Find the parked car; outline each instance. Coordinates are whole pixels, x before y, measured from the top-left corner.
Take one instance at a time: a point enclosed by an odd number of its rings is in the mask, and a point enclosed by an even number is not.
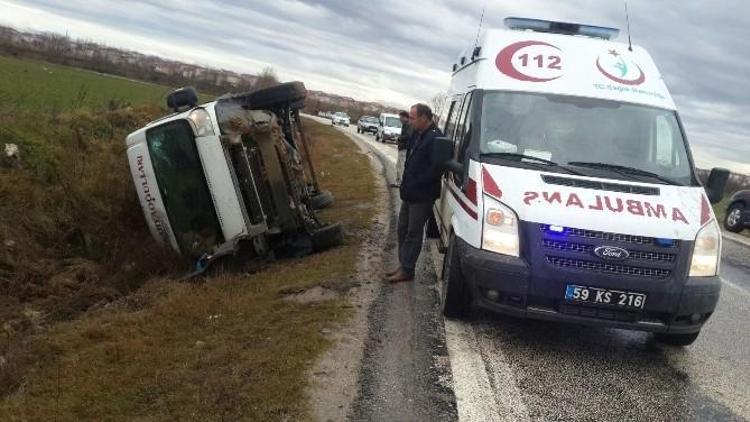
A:
[[[347,127],[350,125],[350,118],[347,113],[341,112],[336,112],[332,117],[332,125],[338,125],[342,126]]]
[[[488,30],[478,47],[461,56],[455,65],[446,107],[438,122],[446,136],[434,141],[433,159],[446,171],[434,209],[445,259],[442,275],[441,306],[445,317],[465,317],[473,306],[517,317],[655,332],[657,340],[677,347],[692,344],[717,307],[722,284],[719,274],[722,236],[710,203],[720,201],[729,173],[726,169],[713,168],[705,187],[698,181],[676,107],[652,57],[643,48],[613,41],[618,29],[539,20],[507,18],[508,30]],[[517,60],[519,49],[523,58],[539,57],[539,71],[534,60]]]
[[[380,116],[378,129],[376,135],[376,141],[383,142],[396,142],[401,133],[402,124],[398,115],[394,114],[382,113]]]
[[[731,198],[728,205],[724,221],[724,226],[726,230],[737,233],[747,228],[750,228],[750,190],[743,190],[735,193]]]
[[[370,133],[375,134],[378,130],[378,118],[371,116],[364,116],[359,119],[357,126],[357,133]]]
[[[131,173],[149,228],[155,240],[185,256],[199,258],[197,268],[200,272],[220,257],[235,256],[296,255],[340,244],[342,237],[340,225],[325,225],[317,216],[315,210],[331,204],[334,199],[329,192],[319,192],[299,114],[307,92],[302,82],[291,82],[251,93],[221,96],[218,100],[199,105],[193,88],[179,89],[168,96],[167,104],[175,113],[150,123],[128,135],[126,143]]]

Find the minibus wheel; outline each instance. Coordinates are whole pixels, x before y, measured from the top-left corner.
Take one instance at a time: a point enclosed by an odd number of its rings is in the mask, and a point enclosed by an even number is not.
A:
[[[322,191],[318,193],[311,196],[309,202],[310,207],[314,210],[318,210],[326,208],[330,206],[334,203],[335,199],[331,192],[327,191]]]
[[[443,268],[441,294],[441,309],[444,316],[448,318],[454,318],[459,319],[467,317],[470,313],[472,300],[471,295],[468,288],[463,280],[460,265],[460,258],[456,250],[456,240],[455,235],[451,234],[448,247],[444,261]]]
[[[331,224],[317,229],[311,233],[311,239],[313,251],[318,252],[334,247],[339,246],[343,243],[343,232],[342,227],[338,224]]]

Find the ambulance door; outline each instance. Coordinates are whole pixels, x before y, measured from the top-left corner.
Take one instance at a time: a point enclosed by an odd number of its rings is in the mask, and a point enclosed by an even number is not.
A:
[[[454,214],[453,204],[456,202],[456,193],[461,190],[463,176],[447,172],[443,175],[441,196],[439,200],[437,208],[439,220],[441,237],[442,241],[447,245],[448,238],[450,234],[451,224],[451,220]],[[471,100],[471,93],[459,95],[453,98],[450,105],[448,117],[443,128],[444,136],[450,138],[454,141],[454,154],[453,158],[457,158],[461,148],[461,140],[466,130],[466,116]]]

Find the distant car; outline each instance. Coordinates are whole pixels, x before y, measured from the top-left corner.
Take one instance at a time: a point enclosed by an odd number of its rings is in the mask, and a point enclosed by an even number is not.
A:
[[[379,126],[376,135],[376,141],[383,142],[396,142],[401,133],[402,122],[397,114],[393,114],[381,113],[379,121]]]
[[[724,222],[724,226],[726,230],[737,233],[747,228],[750,228],[750,190],[743,190],[735,193],[731,198],[728,205]]]
[[[377,133],[378,127],[378,118],[371,116],[364,116],[359,119],[357,126],[357,132],[360,133],[373,133],[373,134]]]
[[[340,112],[336,112],[332,117],[332,125],[338,125],[348,127],[350,124],[350,118],[346,113]]]

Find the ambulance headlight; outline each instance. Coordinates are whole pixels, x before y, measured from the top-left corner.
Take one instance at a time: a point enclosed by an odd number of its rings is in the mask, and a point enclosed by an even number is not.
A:
[[[695,240],[694,247],[689,275],[697,277],[714,276],[718,274],[721,251],[721,235],[717,221],[714,219],[702,228],[698,233]]]
[[[501,254],[518,257],[519,255],[519,229],[518,218],[513,210],[501,203],[485,195],[484,200],[483,231],[482,236],[482,249]]]
[[[209,113],[205,109],[199,108],[192,111],[188,116],[188,120],[192,123],[195,133],[196,137],[210,136],[214,134],[214,132]]]

